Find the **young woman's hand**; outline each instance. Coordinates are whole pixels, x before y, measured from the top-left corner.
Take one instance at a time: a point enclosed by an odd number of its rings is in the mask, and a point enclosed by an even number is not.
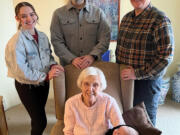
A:
[[[64,70],[63,66],[59,65],[53,65],[52,64],[51,69],[55,69],[54,68],[59,70],[63,72],[64,72]]]
[[[54,65],[50,68],[52,69],[48,72],[48,79],[50,80],[54,78],[52,77],[56,77],[59,76],[61,72],[64,72],[64,68],[60,65]]]

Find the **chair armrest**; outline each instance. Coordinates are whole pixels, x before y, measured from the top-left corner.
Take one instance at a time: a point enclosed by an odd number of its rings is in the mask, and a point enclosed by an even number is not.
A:
[[[134,93],[134,80],[124,80],[120,79],[121,87],[121,100],[123,108],[123,112],[124,112],[132,108],[133,107]],[[126,68],[127,68],[127,65],[120,64],[120,73],[121,75],[121,71]]]
[[[53,81],[54,97],[55,102],[55,106],[56,118],[59,120],[63,120],[64,116],[64,110],[65,98],[66,94],[65,85],[65,76],[63,71],[59,76],[54,78]]]
[[[0,135],[8,135],[8,131],[6,119],[4,109],[3,102],[3,98],[4,97],[0,96]]]
[[[64,135],[63,131],[64,125],[63,120],[58,120],[53,127],[51,131],[50,135]]]

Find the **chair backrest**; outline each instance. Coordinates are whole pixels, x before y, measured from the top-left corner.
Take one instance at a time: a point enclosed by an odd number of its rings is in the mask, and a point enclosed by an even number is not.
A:
[[[79,88],[77,86],[77,79],[79,75],[82,70],[76,68],[72,65],[68,65],[64,67],[65,69],[65,73],[62,73],[59,77],[55,78],[54,79],[54,94],[56,110],[56,115],[57,119],[62,120],[63,120],[64,108],[65,101],[70,97],[76,94],[81,92]],[[102,70],[106,78],[107,82],[107,87],[104,91],[115,98],[119,106],[121,111],[124,111],[122,110],[121,97],[120,78],[120,69],[119,64],[109,62],[95,61],[92,66],[97,67]]]

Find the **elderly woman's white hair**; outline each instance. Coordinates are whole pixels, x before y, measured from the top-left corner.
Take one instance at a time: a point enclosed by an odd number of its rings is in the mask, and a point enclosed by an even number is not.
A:
[[[105,88],[106,90],[107,84],[104,74],[99,68],[93,67],[88,67],[84,69],[80,74],[77,81],[77,85],[80,89],[81,87],[82,82],[87,76],[91,75],[95,75],[99,77],[101,86],[101,88],[102,92]]]

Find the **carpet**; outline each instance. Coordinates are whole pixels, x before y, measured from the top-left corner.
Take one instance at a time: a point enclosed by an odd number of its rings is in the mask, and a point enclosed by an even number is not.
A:
[[[166,100],[165,104],[159,106],[157,116],[157,122],[156,127],[163,131],[162,135],[180,135],[180,103],[177,103],[169,99],[167,100]]]
[[[157,122],[156,127],[160,129],[164,133],[161,135],[180,135],[180,103],[175,103],[175,102],[171,100],[167,100],[165,103],[165,104],[159,106],[157,116]],[[6,116],[8,125],[9,135],[30,135],[30,120],[29,116],[26,111],[22,104],[12,108],[7,111],[6,112]],[[48,123],[43,135],[49,135],[52,128],[56,121],[55,113],[54,102],[51,98],[47,102],[46,107],[47,119]]]
[[[9,135],[30,135],[30,128],[31,130],[30,123],[30,118],[23,105],[21,104],[20,104],[6,111],[6,116],[8,127]],[[43,135],[50,135],[50,132],[52,128],[56,121],[55,112],[54,104],[54,100],[50,99],[51,100],[48,100],[46,105],[47,121],[47,126],[45,130]]]

